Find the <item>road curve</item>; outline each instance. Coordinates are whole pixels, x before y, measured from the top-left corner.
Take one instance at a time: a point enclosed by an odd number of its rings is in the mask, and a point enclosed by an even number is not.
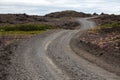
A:
[[[86,60],[85,60],[79,56],[76,55],[71,49],[69,44],[71,39],[72,38],[76,35],[75,34],[79,32],[81,30],[59,30],[57,31],[51,31],[41,35],[34,37],[29,40],[24,41],[20,43],[20,46],[18,46],[17,50],[14,51],[15,54],[11,61],[12,63],[9,69],[8,68],[9,72],[8,80],[120,80],[120,78],[117,76],[91,63]],[[93,22],[89,21],[86,19],[80,19],[80,20],[83,25],[82,24],[83,29],[84,29],[94,26]]]

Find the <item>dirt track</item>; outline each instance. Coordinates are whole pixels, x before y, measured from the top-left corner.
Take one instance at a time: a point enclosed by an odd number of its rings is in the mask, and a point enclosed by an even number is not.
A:
[[[120,78],[117,76],[91,63],[79,56],[74,53],[71,49],[69,43],[70,45],[70,40],[81,30],[60,30],[58,31],[53,31],[45,33],[46,34],[39,35],[28,40],[24,41],[20,43],[16,50],[13,51],[14,53],[13,57],[11,57],[11,64],[7,69],[9,74],[7,76],[5,80],[120,80]],[[79,20],[83,23],[82,27],[83,29],[87,27],[94,26],[93,22],[89,21],[88,21],[85,19],[83,19]],[[81,50],[81,53],[86,53],[85,51]]]

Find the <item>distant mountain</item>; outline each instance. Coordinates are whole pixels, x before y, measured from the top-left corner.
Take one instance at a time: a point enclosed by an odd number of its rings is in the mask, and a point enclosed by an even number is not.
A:
[[[66,11],[56,12],[45,15],[45,17],[60,18],[63,17],[88,17],[93,16],[91,14],[87,14],[82,12],[78,12],[69,10]]]

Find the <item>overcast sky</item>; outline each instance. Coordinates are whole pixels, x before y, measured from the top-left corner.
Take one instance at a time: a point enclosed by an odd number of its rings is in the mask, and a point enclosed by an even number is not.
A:
[[[95,13],[100,13],[102,12],[111,14],[115,13],[113,14],[120,14],[120,0],[0,0],[0,13],[25,13],[33,15],[40,15],[49,14],[47,13],[53,12],[65,10],[73,10],[81,12],[92,13],[97,12]]]

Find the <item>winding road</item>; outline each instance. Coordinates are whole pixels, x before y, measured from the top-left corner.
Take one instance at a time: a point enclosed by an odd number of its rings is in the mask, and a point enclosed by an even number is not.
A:
[[[73,52],[70,46],[70,41],[76,34],[82,30],[87,29],[93,27],[95,27],[95,23],[91,21],[87,20],[89,18],[78,19],[82,23],[81,30],[62,30],[50,31],[41,35],[39,35],[28,40],[21,42],[20,44],[14,52],[15,54],[11,61],[14,63],[10,65],[9,71],[10,75],[8,76],[8,80],[120,80],[120,78],[114,74],[111,73],[93,64],[79,56],[74,53],[76,52]]]

